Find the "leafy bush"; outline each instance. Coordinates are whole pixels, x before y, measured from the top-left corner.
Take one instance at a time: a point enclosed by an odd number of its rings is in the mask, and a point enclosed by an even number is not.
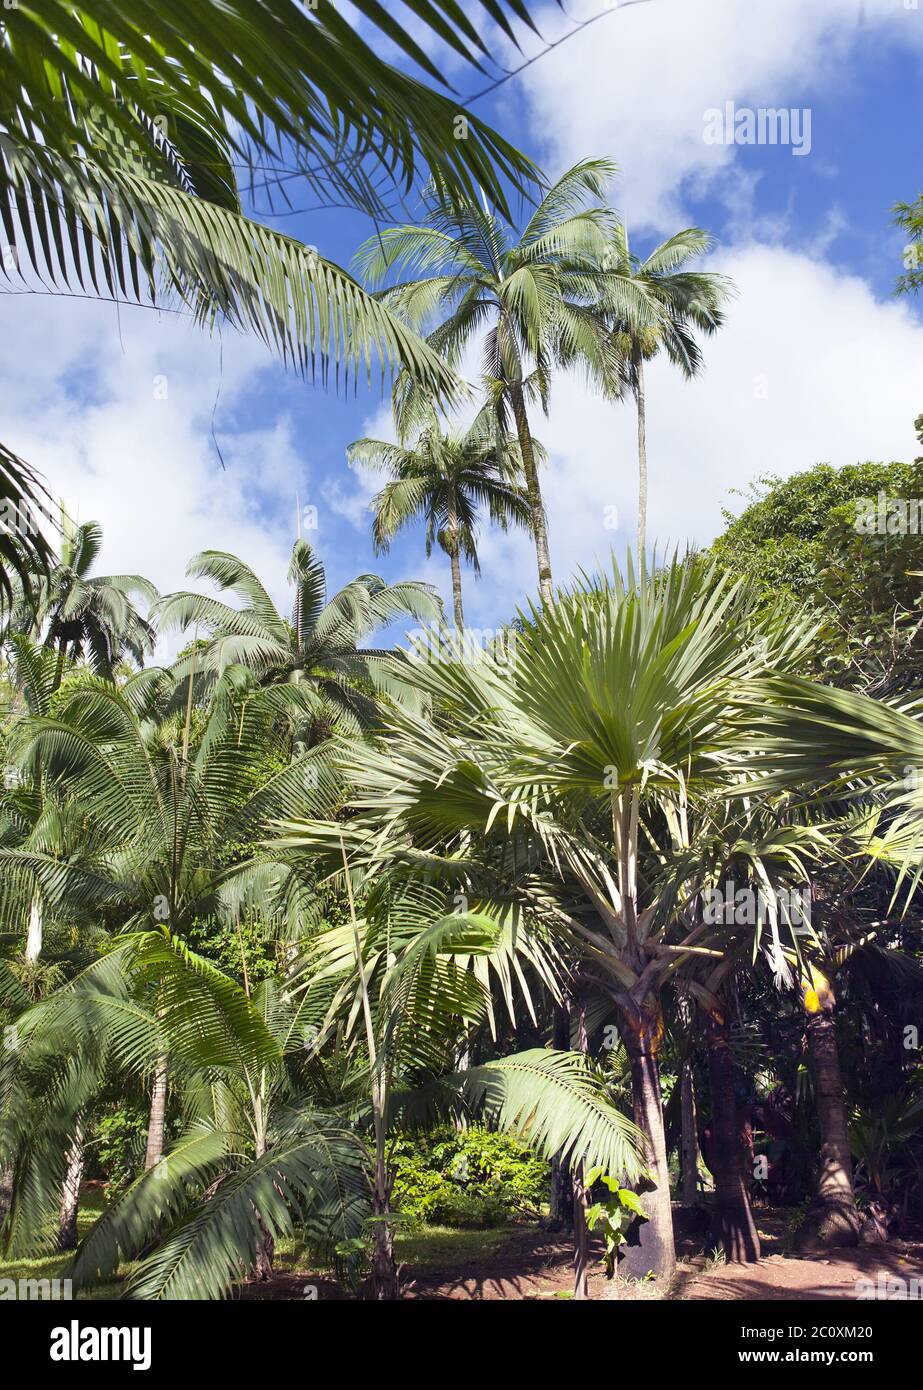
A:
[[[424,1224],[439,1224],[462,1228],[498,1226],[517,1214],[536,1213],[547,1199],[548,1163],[534,1156],[514,1138],[477,1127],[459,1131],[446,1127],[424,1134],[401,1134],[389,1154],[394,1173],[393,1204],[401,1212],[403,1229],[414,1229]]]

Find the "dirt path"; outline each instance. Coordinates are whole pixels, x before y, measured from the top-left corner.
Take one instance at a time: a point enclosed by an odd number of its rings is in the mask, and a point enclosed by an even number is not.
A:
[[[781,1240],[773,1222],[763,1234],[768,1253],[757,1266],[708,1265],[704,1258],[685,1253],[669,1293],[651,1282],[619,1280],[615,1288],[605,1277],[598,1260],[594,1260],[589,1282],[591,1300],[785,1300],[808,1301],[858,1298],[857,1280],[869,1280],[897,1299],[911,1279],[917,1280],[918,1298],[923,1291],[923,1242],[893,1242],[885,1246],[832,1251],[824,1255],[797,1258],[780,1253]],[[403,1296],[410,1300],[438,1301],[455,1300],[563,1300],[572,1296],[571,1246],[568,1238],[530,1228],[514,1234],[497,1249],[450,1268],[402,1269]],[[330,1277],[279,1272],[268,1284],[247,1283],[237,1295],[244,1299],[342,1299],[344,1294]]]

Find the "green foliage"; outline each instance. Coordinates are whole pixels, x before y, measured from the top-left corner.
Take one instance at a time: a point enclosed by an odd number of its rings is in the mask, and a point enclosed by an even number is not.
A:
[[[815,611],[822,625],[802,672],[832,683],[854,685],[876,694],[917,683],[920,658],[920,578],[912,572],[923,569],[923,534],[865,534],[857,530],[862,500],[878,502],[878,498],[923,499],[923,459],[912,464],[867,462],[836,469],[825,463],[787,478],[767,477],[755,484],[748,505],[736,519],[726,510],[727,528],[711,547],[714,558],[734,576],[745,576],[755,587],[765,610],[777,607],[781,598]]]
[[[504,1223],[513,1215],[533,1215],[547,1199],[549,1164],[538,1158],[513,1137],[475,1126],[459,1131],[446,1126],[423,1134],[399,1134],[388,1151],[394,1177],[393,1200],[403,1218],[403,1230],[417,1230],[423,1225],[441,1224],[451,1227],[493,1227]]]
[[[635,1217],[646,1217],[640,1198],[633,1190],[621,1186],[616,1179],[594,1167],[585,1176],[586,1187],[591,1190],[595,1183],[600,1183],[608,1190],[609,1196],[595,1201],[587,1207],[586,1222],[590,1231],[600,1228],[603,1236],[605,1249],[604,1259],[607,1277],[611,1278],[614,1274],[618,1248],[627,1236],[628,1229]]]

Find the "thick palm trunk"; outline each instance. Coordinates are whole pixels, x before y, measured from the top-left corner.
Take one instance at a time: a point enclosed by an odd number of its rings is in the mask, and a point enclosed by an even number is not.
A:
[[[712,1110],[712,1169],[715,1182],[715,1236],[720,1242],[729,1263],[757,1263],[760,1258],[760,1244],[748,1196],[748,1152],[739,1118],[736,1097],[737,1070],[730,1044],[727,1019],[723,1012],[707,1015],[706,1025]]]
[[[84,1169],[84,1137],[82,1120],[77,1120],[72,1141],[68,1149],[65,1174],[62,1190],[59,1218],[58,1248],[62,1251],[69,1251],[75,1249],[77,1244],[77,1224],[80,1190]]]
[[[537,561],[540,595],[543,604],[548,605],[552,600],[552,578],[545,509],[539,480],[523,393],[521,385],[514,385],[509,389],[522,459],[530,510]]]
[[[638,460],[638,478],[639,482],[638,501],[637,554],[639,564],[643,561],[646,542],[646,521],[648,484],[646,430],[646,406],[643,359],[639,358],[636,364],[636,381],[635,394],[637,414]]]
[[[687,1057],[681,1064],[680,1077],[680,1114],[681,1128],[680,1151],[681,1196],[684,1206],[694,1206],[698,1197],[698,1157],[697,1120],[694,1077],[692,1059]]]
[[[816,967],[811,967],[811,978],[801,983],[802,1004],[806,1017],[806,1035],[814,1080],[821,1142],[819,1168],[814,1200],[796,1237],[796,1247],[801,1250],[854,1245],[858,1242],[859,1221],[853,1186],[852,1169],[835,1026],[835,995],[831,981]]]
[[[161,1056],[155,1065],[151,1095],[151,1101],[144,1168],[147,1172],[158,1164],[163,1156],[168,1076],[167,1056]]]
[[[641,1279],[651,1272],[659,1279],[669,1280],[674,1275],[676,1263],[668,1164],[657,1053],[663,1029],[659,1001],[648,999],[643,1009],[623,1012],[620,1030],[629,1057],[631,1070],[634,1120],[644,1137],[652,1189],[641,1191],[641,1200],[648,1219],[638,1225],[638,1243],[623,1246],[624,1257],[619,1267],[627,1275]]]

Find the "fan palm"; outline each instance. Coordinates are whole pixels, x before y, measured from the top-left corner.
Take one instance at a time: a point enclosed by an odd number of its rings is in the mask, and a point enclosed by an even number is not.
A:
[[[518,439],[535,543],[541,601],[551,602],[552,580],[547,524],[527,404],[538,400],[546,411],[552,366],[592,363],[599,373],[606,373],[607,345],[598,320],[584,304],[590,276],[569,274],[569,263],[578,259],[586,265],[602,259],[611,231],[612,215],[602,206],[605,184],[616,168],[607,160],[586,160],[572,167],[549,189],[519,234],[475,200],[453,205],[435,194],[428,199],[426,226],[395,226],[369,239],[357,253],[356,263],[373,284],[380,284],[397,267],[414,277],[381,291],[379,300],[408,322],[421,327],[439,319],[426,341],[453,366],[459,365],[465,348],[477,338],[482,348],[484,382],[503,429],[510,421]],[[412,392],[406,410],[413,419]]]
[[[627,228],[618,222],[599,266],[597,308],[611,334],[618,393],[627,388],[635,400],[637,413],[639,485],[637,555],[645,555],[648,481],[646,426],[645,363],[663,350],[688,379],[700,372],[703,357],[694,336],[696,331],[711,335],[723,322],[723,306],[734,289],[730,278],[711,272],[698,272],[687,269],[689,262],[710,250],[712,239],[700,229],[688,228],[667,239],[643,260],[629,251]],[[625,295],[629,286],[639,292],[638,296]],[[637,313],[640,306],[647,306],[645,314]]]
[[[225,552],[207,551],[195,556],[186,570],[189,575],[208,579],[243,600],[242,608],[189,591],[166,596],[157,610],[161,627],[197,628],[208,634],[201,662],[206,677],[218,676],[234,663],[245,667],[264,685],[286,681],[303,684],[306,699],[313,696],[312,742],[339,726],[353,731],[374,723],[378,709],[373,692],[397,693],[401,689],[386,651],[361,646],[376,630],[402,617],[431,622],[441,617],[441,603],[432,587],[412,580],[389,585],[376,575],[360,575],[327,600],[324,565],[308,543],[299,539],[293,547],[288,579],[295,589],[291,619],[283,618],[254,572],[242,561]],[[184,675],[200,661],[195,652],[176,666],[177,675]]]
[[[442,648],[412,665],[412,682],[447,710],[461,731],[454,735],[395,708],[386,716],[387,745],[380,749],[356,745],[335,758],[352,790],[346,796],[358,819],[339,832],[315,823],[287,827],[284,843],[318,847],[334,833],[347,835],[352,856],[368,841],[382,847],[392,837],[400,853],[444,864],[446,843],[454,856],[501,850],[523,872],[543,872],[568,881],[574,890],[552,915],[571,942],[580,943],[589,968],[611,993],[631,1062],[636,1122],[645,1134],[655,1190],[646,1195],[648,1267],[667,1275],[674,1265],[673,1240],[657,1056],[662,1030],[659,988],[681,960],[709,947],[707,928],[685,924],[642,863],[642,809],[698,787],[733,781],[724,752],[732,735],[725,725],[735,684],[750,670],[785,661],[806,639],[793,627],[757,623],[742,588],[729,588],[699,563],[675,561],[656,576],[613,580],[567,594],[542,614],[521,615],[523,627],[511,666],[485,653],[472,662]]]
[[[505,531],[511,523],[527,527],[532,519],[527,496],[516,480],[520,462],[517,450],[508,442],[499,442],[482,413],[467,430],[442,431],[435,410],[411,447],[365,437],[349,446],[349,462],[386,470],[393,476],[373,501],[373,537],[377,554],[387,550],[396,533],[419,518],[426,521],[425,542],[427,558],[436,542],[450,559],[455,623],[459,631],[464,627],[460,557],[464,556],[478,575],[480,571],[477,543],[478,507],[485,508],[491,519]]]

